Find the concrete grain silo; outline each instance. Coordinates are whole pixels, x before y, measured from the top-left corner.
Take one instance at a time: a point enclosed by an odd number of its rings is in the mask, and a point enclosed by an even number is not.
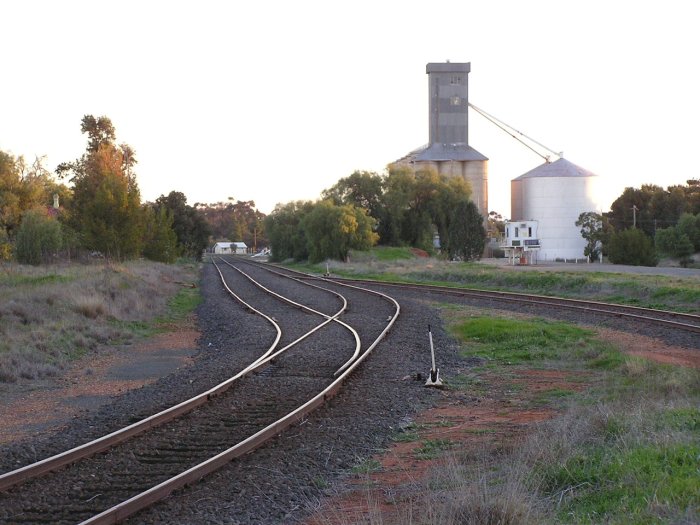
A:
[[[543,164],[511,181],[511,221],[528,220],[537,220],[539,224],[538,235],[540,242],[539,260],[580,259],[584,257],[584,250],[586,243],[575,223],[581,213],[589,211],[598,211],[597,195],[598,181],[597,175],[561,158],[554,162]]]
[[[469,102],[468,97],[468,75],[470,71],[470,63],[429,63],[425,66],[429,84],[429,143],[411,152],[393,164],[408,165],[417,170],[424,169],[431,169],[442,175],[461,178],[468,182],[472,191],[471,198],[484,218],[488,216],[488,159],[468,144],[468,119]]]

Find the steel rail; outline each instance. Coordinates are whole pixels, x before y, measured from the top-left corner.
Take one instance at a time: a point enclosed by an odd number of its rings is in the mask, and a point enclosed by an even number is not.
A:
[[[281,337],[281,330],[278,324],[271,318],[253,307],[238,296],[228,287],[218,266],[214,263],[226,290],[247,309],[264,318],[275,327],[277,334],[273,342],[267,350],[252,363],[236,374],[225,381],[193,397],[125,427],[58,454],[0,475],[0,492],[15,485],[88,457],[112,447],[128,439],[185,414],[204,404],[214,397],[221,394],[230,388],[233,383],[256,369],[256,365],[272,355],[279,355],[272,353],[277,346]]]
[[[288,414],[232,447],[172,478],[84,521],[79,525],[102,525],[119,523],[139,511],[167,497],[174,491],[196,481],[217,470],[231,461],[257,448],[289,427],[307,416],[314,410],[336,395],[344,382],[354,371],[367,358],[389,331],[400,314],[400,305],[395,299],[381,292],[343,283],[335,283],[340,285],[377,295],[394,304],[396,311],[380,334],[371,345],[321,392]]]
[[[595,313],[602,313],[642,321],[646,321],[678,329],[700,333],[700,315],[647,308],[630,305],[624,305],[579,299],[573,299],[503,291],[497,291],[461,288],[413,283],[395,283],[365,279],[335,278],[331,279],[284,268],[286,270],[303,275],[302,279],[327,280],[346,283],[354,282],[360,284],[412,290],[458,296],[484,298],[517,303],[526,303],[544,306],[558,307]],[[690,322],[659,318],[659,314],[674,318]]]
[[[229,379],[193,397],[125,427],[58,454],[8,472],[0,474],[0,492],[20,483],[58,469],[67,465],[89,457],[108,449],[148,430],[188,413],[229,389],[236,381],[257,370],[332,320],[328,320],[279,350],[275,350],[281,338],[281,329],[274,319],[255,308],[233,292],[226,282],[218,265],[212,260],[226,291],[247,309],[262,317],[275,327],[276,337],[268,349],[254,361]],[[344,307],[332,317],[338,317],[346,309],[346,302]]]
[[[221,257],[220,260],[239,272],[260,288],[288,303],[300,308],[328,319],[329,321],[333,320],[351,332],[355,339],[355,349],[352,355],[333,375],[336,376],[349,366],[359,355],[361,348],[361,344],[359,334],[350,326],[336,317],[330,319],[328,315],[296,302],[287,299],[273,291],[270,290],[252,278],[252,277]],[[302,284],[316,288],[332,294],[342,299],[344,303],[343,312],[347,307],[347,301],[341,294],[323,287],[304,282],[297,278],[286,275],[280,272],[277,272],[265,267],[259,267],[269,272],[285,278],[293,280]],[[318,326],[322,326],[328,323]]]

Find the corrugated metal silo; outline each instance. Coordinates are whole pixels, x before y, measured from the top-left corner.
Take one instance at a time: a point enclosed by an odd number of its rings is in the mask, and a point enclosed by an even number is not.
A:
[[[597,196],[598,176],[562,158],[554,162],[543,164],[511,181],[511,220],[539,220],[538,235],[541,243],[540,260],[572,259],[584,257],[585,240],[581,236],[579,227],[574,225],[582,212],[598,211]]]

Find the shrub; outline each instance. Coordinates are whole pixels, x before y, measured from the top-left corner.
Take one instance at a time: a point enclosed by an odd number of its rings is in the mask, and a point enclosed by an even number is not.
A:
[[[611,235],[608,247],[608,256],[610,261],[614,264],[624,264],[640,266],[656,266],[658,263],[658,258],[654,247],[650,238],[640,229],[633,228]]]
[[[694,251],[694,246],[687,234],[681,232],[677,226],[658,230],[655,239],[656,248],[661,252],[680,261],[682,266],[687,266],[692,260],[691,256]]]
[[[52,255],[60,249],[62,244],[61,227],[57,221],[49,216],[42,210],[36,209],[25,213],[18,230],[15,247],[16,255],[18,262],[26,264],[38,265],[49,260]]]

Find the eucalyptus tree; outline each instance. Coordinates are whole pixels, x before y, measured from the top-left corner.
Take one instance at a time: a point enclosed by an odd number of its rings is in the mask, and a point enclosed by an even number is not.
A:
[[[82,118],[81,131],[88,136],[85,153],[76,161],[59,164],[57,171],[61,177],[69,177],[73,185],[73,198],[69,211],[68,223],[78,234],[83,248],[97,251],[108,257],[127,259],[139,256],[143,245],[144,217],[140,202],[140,192],[132,169],[137,161],[133,149],[126,144],[116,145],[114,127],[107,117],[94,118],[91,114]]]

